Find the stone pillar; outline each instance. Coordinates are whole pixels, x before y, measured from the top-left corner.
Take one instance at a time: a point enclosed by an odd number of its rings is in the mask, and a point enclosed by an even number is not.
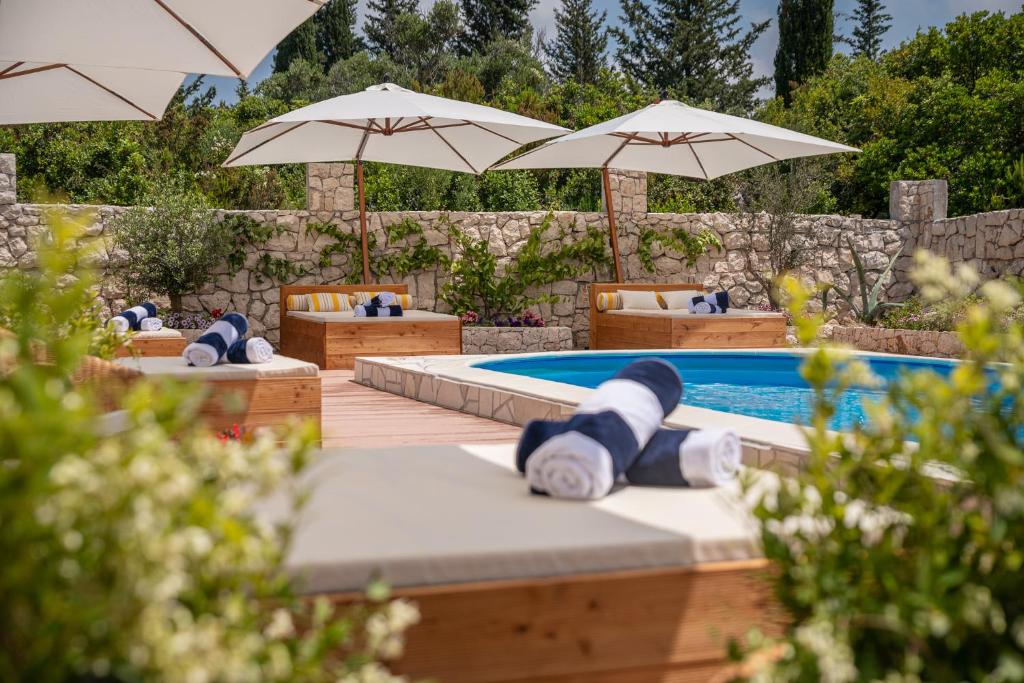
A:
[[[919,223],[947,219],[948,192],[947,180],[923,180],[921,181],[893,181],[890,186],[890,218],[895,221]]]
[[[355,174],[354,165],[349,163],[309,163],[307,167],[307,182],[306,193],[307,211],[350,211],[356,208],[355,183]]]
[[[12,154],[0,154],[0,206],[5,205],[11,205],[16,203],[16,157]]]
[[[647,200],[647,173],[615,169],[609,169],[609,179],[611,190],[613,207],[618,214],[647,213],[648,209]],[[604,210],[604,199],[602,190],[602,206],[600,210]]]

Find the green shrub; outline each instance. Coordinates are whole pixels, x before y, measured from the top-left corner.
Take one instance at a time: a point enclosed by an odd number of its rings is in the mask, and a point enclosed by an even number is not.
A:
[[[55,214],[47,219],[54,232],[53,244],[40,246],[40,273],[0,281],[0,299],[16,312],[12,336],[0,337],[0,554],[0,681],[178,682],[392,680],[375,660],[398,654],[402,630],[416,620],[415,608],[401,601],[389,603],[378,586],[366,606],[340,612],[326,599],[300,599],[284,567],[284,552],[295,523],[271,526],[252,515],[253,500],[273,490],[297,491],[292,483],[305,464],[316,429],[307,424],[244,440],[221,440],[196,426],[195,415],[203,397],[195,385],[138,381],[122,395],[120,421],[99,414],[97,396],[87,387],[73,385],[69,378],[91,343],[92,331],[77,325],[94,284],[88,272],[66,278],[75,263],[72,225]]]
[[[572,279],[594,268],[607,266],[609,259],[605,246],[607,241],[604,232],[597,228],[588,229],[587,237],[545,249],[545,239],[553,223],[553,215],[549,213],[541,224],[533,227],[519,252],[502,268],[496,255],[492,253],[487,239],[476,239],[452,225],[448,230],[453,245],[454,257],[450,263],[451,275],[442,288],[440,297],[458,316],[474,311],[483,322],[492,322],[497,319],[518,316],[531,306],[541,303],[553,303],[561,297],[537,292],[540,288],[562,280]],[[562,230],[558,239],[565,241],[568,232]]]
[[[169,183],[148,196],[146,201],[151,207],[131,207],[111,223],[114,245],[126,253],[128,261],[116,272],[132,300],[155,294],[169,296],[172,310],[181,311],[181,296],[194,293],[210,281],[213,269],[224,263],[233,250],[235,241],[228,225],[217,221],[214,212],[209,210],[198,195],[183,192]]]
[[[867,423],[841,435],[827,429],[841,393],[846,387],[871,381],[869,368],[838,350],[819,346],[809,354],[800,372],[816,392],[815,409],[807,435],[810,452],[803,472],[760,494],[757,509],[765,555],[772,563],[771,580],[790,623],[772,664],[751,679],[761,681],[1019,681],[1024,679],[1024,603],[1021,599],[1024,534],[1024,324],[1001,325],[998,320],[1021,300],[1019,294],[1003,282],[983,284],[979,298],[967,307],[956,329],[966,349],[965,359],[947,378],[930,371],[909,372],[891,381],[885,399],[866,405]],[[965,297],[976,286],[976,279],[925,253],[919,253],[914,277],[926,302]],[[786,284],[801,343],[812,344],[822,319],[800,314],[809,297],[792,279]]]

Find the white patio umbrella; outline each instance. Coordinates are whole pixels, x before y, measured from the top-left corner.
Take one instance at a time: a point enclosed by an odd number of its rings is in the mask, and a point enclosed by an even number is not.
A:
[[[494,167],[499,169],[578,168],[601,168],[617,281],[622,282],[622,273],[608,172],[609,168],[679,175],[707,180],[738,171],[780,160],[842,152],[856,152],[858,149],[760,122],[701,109],[672,100],[663,100],[637,111],[558,138]]]
[[[390,83],[368,87],[365,91],[330,99],[284,114],[244,134],[224,166],[342,161],[354,160],[356,164],[364,283],[370,280],[362,161],[368,160],[458,171],[478,174],[499,159],[525,144],[563,134],[565,128],[489,107],[414,92]]]
[[[76,64],[209,74],[247,78],[269,52],[288,34],[324,4],[327,0],[0,0],[0,60],[55,64]]]
[[[0,61],[0,125],[5,125],[64,121],[159,120],[184,78],[184,74],[176,72],[63,64]]]

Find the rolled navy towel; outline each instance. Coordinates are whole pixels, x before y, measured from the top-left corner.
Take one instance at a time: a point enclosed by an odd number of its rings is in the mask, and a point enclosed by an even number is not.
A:
[[[377,294],[371,299],[370,304],[379,308],[391,306],[398,304],[397,296],[391,292],[384,291]]]
[[[128,332],[129,330],[142,331],[141,322],[146,319],[155,317],[157,310],[155,305],[149,302],[145,302],[119,314],[111,319],[108,324],[114,328],[117,332],[122,334]]]
[[[376,306],[371,303],[366,305],[358,305],[354,307],[354,316],[359,317],[403,317],[403,310],[401,306],[396,304],[388,306]]]
[[[714,293],[696,296],[691,298],[688,303],[688,308],[691,313],[705,314],[716,313],[725,313],[729,307],[729,297],[727,291],[720,291]]]
[[[246,318],[240,314],[231,312],[224,315],[214,323],[194,342],[185,347],[183,355],[190,365],[201,367],[210,367],[217,364],[226,354],[229,347],[245,335],[248,329],[248,323]]]
[[[559,432],[542,441],[525,461],[525,472],[532,491],[560,498],[579,499],[598,499],[608,494],[617,480],[634,462],[643,448],[660,426],[666,414],[678,404],[682,394],[682,382],[674,367],[661,360],[645,359],[631,363],[601,385],[579,405],[574,415]]]
[[[625,470],[622,478],[630,484],[651,486],[710,487],[724,485],[736,477],[741,463],[742,449],[738,436],[731,430],[712,429],[700,430],[682,430],[661,428],[650,439],[633,464]],[[526,425],[517,446],[516,465],[520,473],[525,473],[529,458],[542,443],[565,430],[567,423],[547,420],[533,420]]]
[[[259,364],[271,362],[274,355],[273,346],[262,337],[254,337],[249,339],[239,339],[229,346],[225,356],[226,362],[237,364]]]

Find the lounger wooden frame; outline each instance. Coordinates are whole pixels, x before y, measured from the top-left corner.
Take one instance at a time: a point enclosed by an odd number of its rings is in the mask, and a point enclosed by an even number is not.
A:
[[[781,633],[781,614],[765,580],[766,560],[750,560],[685,567],[513,581],[498,581],[395,590],[395,596],[409,598],[418,604],[423,620],[409,631],[405,654],[393,669],[414,679],[430,679],[452,683],[648,683],[692,683],[708,681],[728,667],[727,646],[731,638],[741,639],[755,626],[771,636]],[[361,599],[357,595],[335,595],[336,602],[347,604]]]
[[[200,409],[200,417],[213,429],[220,431],[229,429],[236,424],[247,432],[259,427],[282,425],[293,419],[313,420],[320,432],[322,425],[321,405],[322,401],[322,385],[320,376],[300,377],[266,377],[244,380],[206,381],[210,393]]]
[[[408,293],[408,286],[403,284],[354,285],[303,285],[281,286],[280,291],[280,347],[283,354],[317,364],[322,370],[353,369],[356,356],[369,356],[459,355],[462,351],[461,321],[457,320],[405,320],[323,323],[287,316],[287,297],[291,295],[327,292],[350,294],[361,291],[387,290],[399,294]]]
[[[740,316],[698,316],[660,317],[636,315],[612,314],[597,309],[597,298],[600,293],[612,293],[618,290],[641,291],[703,291],[702,285],[687,283],[664,284],[660,283],[594,283],[589,286],[590,302],[590,350],[642,349],[747,348],[785,347],[786,343],[786,322],[783,316],[775,314]]]
[[[162,337],[158,338],[134,338],[116,350],[116,357],[125,357],[136,355],[147,357],[170,357],[181,356],[186,346],[186,341],[184,337],[173,338],[169,337]]]

